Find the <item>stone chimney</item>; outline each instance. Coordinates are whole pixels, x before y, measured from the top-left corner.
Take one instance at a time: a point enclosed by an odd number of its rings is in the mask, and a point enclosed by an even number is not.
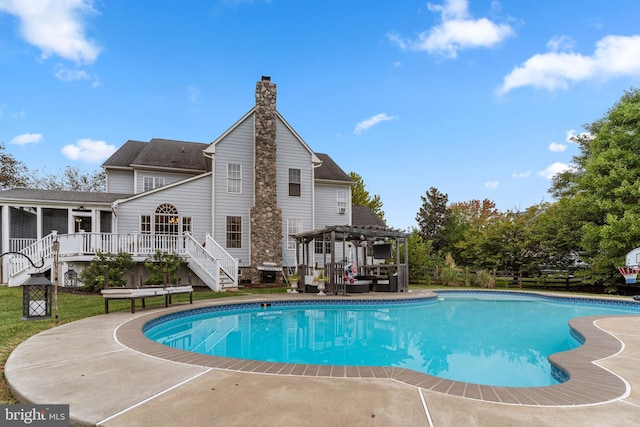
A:
[[[256,103],[254,116],[255,136],[255,186],[254,205],[250,210],[251,238],[251,283],[262,283],[262,271],[257,268],[262,268],[265,263],[282,266],[282,213],[277,203],[276,147],[276,85],[270,82],[270,77],[264,76],[256,85]],[[281,274],[277,274],[278,282],[281,282]]]

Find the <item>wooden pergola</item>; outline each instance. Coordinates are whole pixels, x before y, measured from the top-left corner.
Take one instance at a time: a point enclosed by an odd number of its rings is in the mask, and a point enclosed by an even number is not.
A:
[[[333,250],[328,254],[323,250],[324,263],[323,267],[327,278],[327,293],[347,295],[347,284],[344,277],[344,268],[350,260],[346,259],[348,245],[352,245],[355,249],[355,263],[357,267],[357,274],[360,276],[391,279],[398,282],[396,291],[403,292],[408,291],[408,242],[409,233],[388,227],[369,225],[352,226],[346,225],[337,225],[289,235],[296,240],[296,255],[298,272],[303,278],[312,275],[314,267],[313,259],[315,251],[312,245],[316,242],[330,243]],[[391,244],[395,255],[395,263],[373,263],[367,264],[367,248],[373,253],[373,246],[380,243]],[[336,248],[342,244],[344,259],[336,259]],[[404,243],[404,257],[401,263],[400,248]],[[311,284],[303,282],[303,287]]]

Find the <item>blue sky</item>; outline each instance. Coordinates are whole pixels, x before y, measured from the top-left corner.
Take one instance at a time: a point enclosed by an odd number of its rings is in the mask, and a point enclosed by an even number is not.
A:
[[[582,125],[602,117],[623,93],[640,82],[640,2],[633,0],[496,1],[482,0],[389,1],[243,0],[176,1],[0,0],[0,140],[11,154],[34,170],[56,173],[71,165],[92,172],[115,150],[129,139],[147,141],[153,137],[210,143],[254,105],[255,82],[263,75],[270,75],[278,90],[277,109],[315,151],[329,154],[346,171],[360,173],[370,194],[380,194],[389,226],[405,229],[413,226],[423,196],[431,186],[448,195],[450,203],[489,198],[502,210],[524,209],[542,201],[553,201],[548,193],[553,174],[568,167],[578,148],[567,137],[583,131]]]

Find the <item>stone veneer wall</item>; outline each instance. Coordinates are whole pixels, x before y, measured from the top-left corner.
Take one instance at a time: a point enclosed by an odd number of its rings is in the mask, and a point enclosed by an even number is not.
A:
[[[250,212],[251,238],[251,283],[256,284],[261,282],[261,273],[256,267],[261,265],[265,262],[275,262],[278,266],[282,266],[282,213],[277,204],[276,165],[276,85],[271,83],[269,78],[263,77],[261,81],[256,83],[256,106],[254,118],[255,134],[255,203]],[[277,274],[277,283],[282,283],[282,275]]]

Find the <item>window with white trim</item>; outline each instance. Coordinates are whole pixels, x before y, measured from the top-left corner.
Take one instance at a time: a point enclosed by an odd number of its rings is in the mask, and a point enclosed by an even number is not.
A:
[[[242,217],[238,216],[226,216],[226,248],[242,248]]]
[[[347,194],[348,196],[347,190],[337,190],[337,212],[341,214],[345,214],[347,210]]]
[[[316,240],[314,244],[314,252],[317,254],[331,254],[332,242],[326,241],[320,241]]]
[[[289,196],[301,197],[301,173],[300,169],[289,169]]]
[[[143,180],[143,191],[148,191],[161,187],[165,185],[165,178],[155,177],[144,177]]]
[[[227,193],[234,193],[238,194],[241,193],[242,183],[242,179],[241,164],[237,163],[227,163]]]
[[[140,218],[140,233],[143,234],[151,234],[151,216],[149,215],[141,215]]]
[[[192,218],[190,217],[186,216],[182,217],[182,233],[184,234],[191,233],[192,231]]]
[[[303,219],[298,218],[287,218],[287,250],[295,250],[295,239],[289,235],[302,232]]]
[[[155,212],[155,234],[172,235],[178,234],[179,226],[179,217],[177,209],[172,204],[163,204],[158,206]]]

